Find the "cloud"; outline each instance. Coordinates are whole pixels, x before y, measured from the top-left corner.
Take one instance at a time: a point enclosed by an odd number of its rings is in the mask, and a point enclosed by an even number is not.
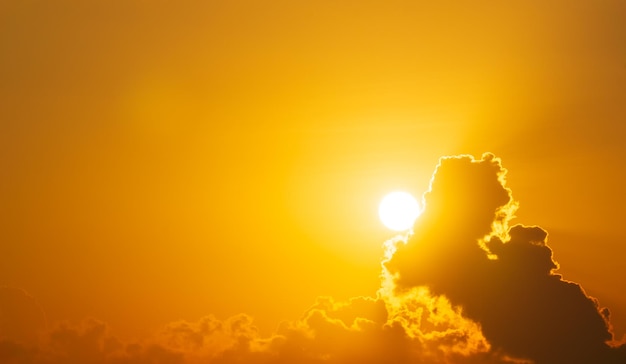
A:
[[[46,326],[46,320],[44,312],[34,298],[24,291],[20,289],[11,287],[0,286],[0,340],[10,341],[24,345],[37,345],[40,333]]]
[[[510,191],[505,185],[505,170],[498,159],[489,153],[479,160],[466,156],[442,158],[433,177],[430,190],[424,196],[426,208],[415,227],[415,234],[405,243],[394,243],[394,253],[384,264],[395,290],[401,292],[427,285],[433,294],[448,297],[452,305],[461,309],[463,316],[480,324],[482,332],[494,350],[500,350],[516,357],[529,359],[537,363],[555,363],[626,362],[623,348],[617,349],[611,346],[612,336],[609,323],[609,310],[600,307],[595,299],[586,295],[580,285],[565,280],[554,271],[558,266],[547,243],[547,232],[538,227],[515,226],[506,228],[516,207]]]
[[[283,323],[274,335],[268,338],[260,338],[249,317],[241,315],[222,321],[209,317],[194,323],[180,322],[168,325],[160,336],[166,346],[187,353],[188,362],[223,363],[248,363],[252,364],[271,363],[279,364],[296,363],[346,363],[350,362],[367,364],[382,363],[502,363],[507,362],[503,356],[489,351],[488,346],[480,336],[478,344],[466,329],[442,322],[425,332],[408,330],[414,323],[409,320],[409,316],[416,317],[415,313],[407,315],[392,309],[387,300],[381,296],[377,298],[365,297],[354,298],[346,302],[337,302],[329,297],[322,297],[297,320]],[[424,302],[419,302],[419,297],[414,296],[412,304],[425,309]],[[426,317],[432,316],[422,310],[418,311]]]
[[[11,340],[0,340],[0,362],[10,364],[153,364],[185,364],[183,353],[177,352],[155,342],[148,341],[140,343],[123,343],[111,334],[109,328],[104,322],[94,319],[86,319],[77,324],[63,322],[46,331],[38,345],[32,346]]]
[[[539,227],[508,226],[517,206],[505,181],[506,171],[496,157],[486,153],[480,160],[465,156],[442,158],[431,181],[430,189],[424,196],[425,209],[411,235],[395,237],[386,242],[381,275],[381,287],[374,297],[356,297],[344,302],[321,296],[299,319],[282,323],[270,337],[261,337],[250,316],[243,314],[221,320],[209,315],[195,321],[172,322],[150,337],[135,342],[125,342],[115,337],[105,322],[88,318],[79,323],[59,323],[48,329],[36,317],[44,317],[32,298],[20,290],[0,289],[0,362],[14,364],[132,364],[225,364],[236,363],[257,364],[422,363],[439,364],[570,363],[626,363],[626,345],[618,346],[612,339],[608,310],[603,308],[576,283],[566,281],[554,271],[559,268],[547,243],[548,233]]]
[[[87,363],[110,364],[192,364],[207,363],[218,364],[235,363],[258,364],[320,364],[324,363],[335,364],[351,362],[367,364],[384,363],[509,363],[505,356],[489,351],[489,347],[474,324],[464,327],[443,314],[446,299],[415,295],[405,298],[410,307],[392,308],[385,298],[359,297],[340,303],[328,297],[322,297],[297,320],[282,323],[274,335],[261,338],[248,315],[239,315],[223,320],[208,316],[194,322],[180,321],[169,324],[152,337],[136,342],[123,342],[112,335],[107,325],[99,320],[87,319],[77,324],[61,323],[48,331],[40,345],[31,348],[12,341],[0,342],[0,359],[2,363],[82,364]],[[418,326],[422,317],[429,323],[423,332]],[[440,305],[442,310],[435,312]]]

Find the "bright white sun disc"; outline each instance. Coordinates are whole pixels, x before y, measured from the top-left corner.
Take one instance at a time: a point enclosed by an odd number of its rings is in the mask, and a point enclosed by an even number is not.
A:
[[[390,193],[384,197],[379,206],[379,216],[382,223],[389,229],[397,231],[402,231],[410,229],[421,212],[419,204],[415,198],[410,194],[406,192],[401,192],[399,191]]]

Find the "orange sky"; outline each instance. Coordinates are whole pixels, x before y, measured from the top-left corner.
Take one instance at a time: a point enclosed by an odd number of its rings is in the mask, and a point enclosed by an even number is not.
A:
[[[402,189],[419,196],[425,191],[441,155],[496,153],[508,170],[507,185],[520,205],[514,224],[539,225],[550,233],[548,241],[565,279],[575,281],[610,309],[616,337],[626,334],[625,255],[626,230],[622,229],[626,203],[624,161],[626,157],[626,4],[620,0],[586,1],[530,1],[496,4],[492,1],[151,1],[8,0],[0,2],[0,285],[24,289],[43,308],[48,324],[94,317],[107,323],[118,337],[137,340],[176,320],[196,320],[211,313],[221,320],[243,312],[251,316],[262,334],[270,335],[283,320],[296,320],[322,295],[340,300],[374,295],[379,288],[383,242],[394,235],[378,222],[377,205],[386,192]]]

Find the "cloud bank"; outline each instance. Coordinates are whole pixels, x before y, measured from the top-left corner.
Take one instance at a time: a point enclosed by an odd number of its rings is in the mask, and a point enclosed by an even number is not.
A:
[[[479,161],[470,156],[443,157],[434,173],[429,191],[424,195],[425,209],[410,235],[388,240],[382,264],[381,287],[374,297],[357,297],[343,303],[322,296],[297,320],[282,323],[271,337],[261,337],[249,316],[243,314],[223,320],[208,316],[194,322],[183,321],[170,323],[151,337],[135,342],[124,342],[116,338],[105,323],[95,319],[87,319],[79,323],[59,323],[47,329],[43,314],[32,298],[19,290],[0,287],[0,363],[82,364],[87,363],[117,364],[144,363],[176,364],[217,363],[281,364],[286,363],[456,363],[626,363],[626,345],[619,346],[613,341],[609,321],[609,311],[603,308],[576,283],[566,281],[554,272],[558,266],[547,243],[547,233],[540,227],[508,226],[517,206],[505,182],[506,171],[496,157],[486,153]]]

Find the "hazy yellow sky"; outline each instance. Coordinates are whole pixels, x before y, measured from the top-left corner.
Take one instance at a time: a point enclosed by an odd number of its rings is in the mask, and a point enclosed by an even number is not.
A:
[[[520,205],[515,222],[544,227],[564,279],[577,282],[609,309],[617,338],[626,333],[625,257],[626,175],[626,3],[622,0],[580,1],[314,1],[0,0],[0,285],[23,289],[41,305],[48,323],[94,317],[108,323],[117,336],[127,339],[144,337],[175,320],[196,320],[211,313],[221,320],[242,312],[251,316],[263,335],[270,335],[283,320],[295,320],[322,295],[340,300],[374,295],[379,288],[383,242],[394,235],[378,221],[377,204],[388,191],[405,190],[421,197],[441,156],[493,152],[508,170],[507,185]]]

